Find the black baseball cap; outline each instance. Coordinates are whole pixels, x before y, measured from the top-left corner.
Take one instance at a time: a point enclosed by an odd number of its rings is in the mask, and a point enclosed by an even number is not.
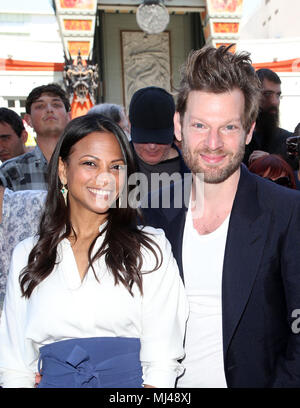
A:
[[[131,140],[135,143],[147,143],[172,144],[174,137],[174,128],[173,119],[175,111],[175,105],[173,97],[165,89],[153,86],[142,88],[133,94],[129,108],[129,118],[131,126]]]

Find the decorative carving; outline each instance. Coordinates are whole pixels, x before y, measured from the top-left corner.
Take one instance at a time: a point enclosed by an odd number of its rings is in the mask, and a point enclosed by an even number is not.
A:
[[[78,19],[74,20],[68,19],[64,19],[63,21],[65,30],[78,31],[91,31],[92,29],[93,21],[91,20],[82,20]]]
[[[213,22],[214,33],[231,33],[233,34],[238,33],[239,27],[239,23],[237,22]]]
[[[213,13],[240,13],[242,9],[243,0],[209,0],[210,4],[210,12]]]
[[[67,48],[70,55],[70,56],[74,57],[77,55],[78,51],[79,50],[80,50],[80,54],[85,57],[87,57],[90,53],[90,41],[73,41],[67,40]]]
[[[163,32],[166,28],[169,23],[170,18],[169,17],[168,11],[164,5],[160,0],[152,0],[148,1],[144,0],[144,3],[139,6],[137,10],[136,16],[137,22],[140,28],[145,32],[149,34],[155,34]]]
[[[97,87],[98,73],[98,68],[97,64],[92,64],[92,60],[87,59],[84,65],[81,56],[80,51],[78,51],[77,61],[75,65],[71,57],[67,58],[65,54],[65,66],[63,76],[65,85],[70,99],[70,103],[77,102],[83,105],[87,101],[88,95],[94,105],[95,102],[94,92]]]
[[[95,5],[94,7],[95,0],[60,0],[60,7],[63,9],[67,8],[80,9],[94,9]]]
[[[171,82],[170,67],[170,57],[169,32],[145,36],[144,32],[128,31],[121,31],[122,39],[123,71],[125,106],[128,108],[133,93],[140,88],[148,86],[158,86],[170,91]]]

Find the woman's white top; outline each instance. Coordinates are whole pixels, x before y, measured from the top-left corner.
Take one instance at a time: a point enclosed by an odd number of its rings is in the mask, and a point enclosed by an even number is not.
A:
[[[115,285],[114,278],[107,268],[103,256],[93,265],[99,281],[97,281],[91,268],[81,282],[72,248],[68,240],[63,240],[58,247],[58,263],[49,276],[36,287],[28,300],[21,296],[19,277],[21,271],[27,264],[28,256],[36,241],[34,238],[28,238],[17,245],[13,253],[0,327],[0,384],[4,387],[34,387],[40,347],[50,343],[69,339],[95,337],[131,337],[140,338],[141,342],[140,358],[142,363],[144,384],[160,387],[174,387],[175,380],[183,371],[177,360],[184,356],[183,342],[188,311],[188,305],[184,289],[170,245],[161,229],[143,228],[159,246],[162,252],[163,260],[161,267],[154,272],[143,274],[143,297],[134,283],[133,298],[123,284]],[[143,263],[142,271],[150,271],[155,265],[155,256],[147,249],[142,247]],[[97,241],[94,251],[98,250],[103,240],[102,235]]]

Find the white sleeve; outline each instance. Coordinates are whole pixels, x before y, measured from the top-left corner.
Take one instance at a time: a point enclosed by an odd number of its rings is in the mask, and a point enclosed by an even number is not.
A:
[[[25,340],[26,318],[26,311],[28,300],[21,296],[21,291],[19,281],[19,276],[21,271],[27,264],[28,256],[33,245],[33,240],[30,238],[23,241],[16,246],[13,252],[7,283],[6,292],[3,311],[1,316],[0,329],[0,383],[3,388],[25,388],[34,387],[35,377],[35,373],[29,366],[27,362],[31,360],[30,351],[26,345]]]
[[[178,267],[172,253],[170,243],[166,238],[162,230],[157,230],[155,236],[152,236],[159,246],[162,252],[163,260],[161,267],[157,270],[148,274],[143,274],[143,293],[141,348],[141,361],[143,368],[143,372],[144,384],[150,385],[155,387],[164,388],[174,387],[176,378],[183,373],[183,369],[177,360],[184,358],[184,350],[183,346],[186,322],[188,315],[188,304],[182,281],[180,277]]]

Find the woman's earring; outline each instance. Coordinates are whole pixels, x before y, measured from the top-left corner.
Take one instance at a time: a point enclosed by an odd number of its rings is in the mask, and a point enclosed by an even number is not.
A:
[[[66,184],[64,185],[63,183],[63,185],[60,191],[61,191],[62,194],[65,202],[66,207],[67,205],[67,198],[68,190]]]

